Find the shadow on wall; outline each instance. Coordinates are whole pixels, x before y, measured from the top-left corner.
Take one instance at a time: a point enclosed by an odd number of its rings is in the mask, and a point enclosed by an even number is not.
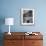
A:
[[[3,46],[3,35],[4,33],[2,31],[2,25],[4,25],[5,21],[5,17],[4,16],[0,16],[0,46]]]
[[[2,33],[2,27],[5,23],[5,17],[4,16],[0,16],[0,33]]]

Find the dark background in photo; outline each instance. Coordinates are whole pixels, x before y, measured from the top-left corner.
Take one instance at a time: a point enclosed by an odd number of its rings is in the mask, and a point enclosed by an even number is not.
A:
[[[23,13],[23,22],[26,23],[33,23],[33,11],[31,10],[24,10]]]

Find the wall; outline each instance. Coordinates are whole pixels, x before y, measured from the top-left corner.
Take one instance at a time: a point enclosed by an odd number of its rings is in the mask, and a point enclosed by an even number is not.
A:
[[[15,23],[14,26],[11,26],[11,32],[30,32],[33,31],[31,32],[36,31],[38,32],[38,31],[43,33],[44,37],[44,46],[45,46],[46,42],[45,39],[46,41],[45,37],[46,39],[46,0],[0,0],[0,18],[4,20],[4,18],[9,17],[13,17],[15,19]],[[33,9],[31,8],[35,9],[35,24],[32,26],[22,26],[20,23],[20,15],[21,17],[20,12],[21,8],[29,8]],[[3,25],[1,22],[0,26],[1,24],[0,28],[0,32],[6,32],[7,31],[8,33],[8,26],[3,23]]]

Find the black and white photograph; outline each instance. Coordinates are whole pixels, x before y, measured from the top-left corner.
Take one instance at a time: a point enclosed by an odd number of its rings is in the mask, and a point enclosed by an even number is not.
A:
[[[33,25],[34,23],[34,9],[26,9],[22,8],[21,11],[21,21],[22,25]]]

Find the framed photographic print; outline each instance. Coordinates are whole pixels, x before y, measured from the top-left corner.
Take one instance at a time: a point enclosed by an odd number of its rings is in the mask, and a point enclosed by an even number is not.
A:
[[[34,23],[34,9],[26,9],[22,8],[21,11],[21,24],[24,25],[33,25]]]

